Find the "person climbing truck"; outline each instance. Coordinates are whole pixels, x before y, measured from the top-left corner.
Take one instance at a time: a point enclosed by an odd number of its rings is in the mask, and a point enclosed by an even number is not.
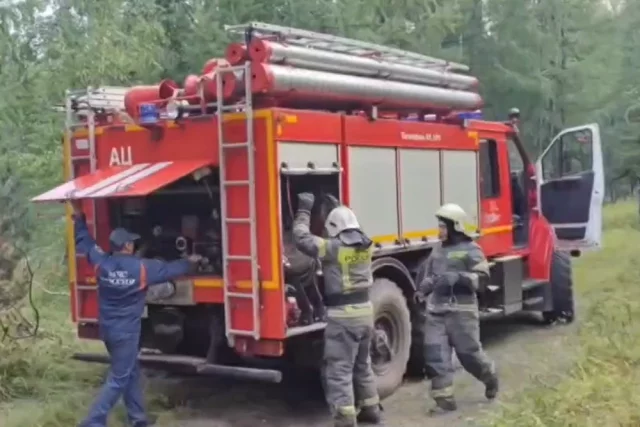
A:
[[[298,207],[293,229],[295,242],[300,251],[314,258],[321,258],[323,271],[325,302],[327,309],[327,324],[324,334],[324,381],[326,398],[332,412],[335,427],[355,427],[358,422],[377,424],[381,422],[380,406],[374,373],[371,366],[370,347],[374,330],[373,321],[373,307],[369,299],[369,289],[372,284],[371,259],[373,242],[362,231],[354,212],[345,206],[335,207],[328,215],[324,225],[329,239],[323,239],[310,233],[310,215],[316,198],[310,193],[299,193],[298,198]]]
[[[106,381],[93,404],[86,419],[81,423],[79,427],[106,427],[108,414],[122,395],[127,410],[129,421],[133,427],[146,427],[154,424],[145,413],[142,392],[140,385],[140,372],[138,358],[141,330],[141,320],[145,304],[145,298],[148,287],[164,283],[187,274],[200,258],[197,254],[187,258],[166,263],[159,260],[143,259],[134,255],[134,243],[140,237],[122,228],[115,228],[108,237],[112,252],[106,253],[98,246],[88,230],[80,199],[72,201],[76,249],[78,253],[86,254],[88,261],[96,270],[99,300],[100,335],[110,356],[110,368]]]
[[[494,399],[498,391],[498,381],[494,364],[481,348],[478,303],[476,292],[481,289],[489,277],[489,265],[479,245],[473,241],[472,234],[467,231],[466,223],[467,213],[457,204],[445,204],[435,213],[438,220],[440,245],[434,249],[428,258],[419,269],[417,279],[419,286],[418,299],[423,301],[426,296],[427,312],[425,327],[425,356],[427,377],[431,380],[431,394],[438,407],[446,411],[453,411],[458,408],[454,397],[453,382],[452,350],[454,350],[464,369],[485,384],[485,396],[489,399]]]

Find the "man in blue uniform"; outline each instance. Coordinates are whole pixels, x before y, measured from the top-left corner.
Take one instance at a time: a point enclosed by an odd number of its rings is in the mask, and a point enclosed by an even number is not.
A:
[[[170,262],[140,258],[134,255],[134,242],[141,237],[122,228],[114,229],[109,237],[111,252],[106,253],[98,246],[88,230],[80,201],[72,201],[74,215],[76,252],[87,255],[88,262],[95,268],[98,287],[100,337],[104,342],[111,359],[111,364],[107,379],[91,408],[88,416],[79,426],[84,427],[106,427],[108,413],[122,396],[127,410],[129,421],[133,427],[146,427],[152,424],[147,418],[143,405],[138,358],[141,330],[141,320],[145,305],[146,292],[149,286],[161,284],[189,273],[193,265],[200,261],[198,256]]]

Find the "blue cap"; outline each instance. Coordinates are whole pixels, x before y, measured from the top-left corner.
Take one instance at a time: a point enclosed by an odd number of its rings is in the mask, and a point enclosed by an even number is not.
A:
[[[132,233],[123,228],[119,227],[112,231],[109,237],[109,241],[111,246],[113,250],[119,250],[123,248],[127,243],[137,241],[140,237],[138,234]]]

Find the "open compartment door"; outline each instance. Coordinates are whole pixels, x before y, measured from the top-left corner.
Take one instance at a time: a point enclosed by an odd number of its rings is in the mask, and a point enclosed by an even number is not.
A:
[[[602,213],[604,197],[604,170],[599,125],[589,124],[564,130],[555,137],[537,161],[538,190],[541,212],[554,229],[556,236],[556,248],[563,250],[588,250],[600,247],[602,231]]]
[[[75,199],[93,199],[123,197],[145,196],[192,173],[197,173],[211,164],[210,160],[194,160],[192,161],[184,161],[149,163],[137,164],[125,167],[121,166],[102,169],[90,174],[81,176],[44,193],[32,199],[33,202],[51,202]]]

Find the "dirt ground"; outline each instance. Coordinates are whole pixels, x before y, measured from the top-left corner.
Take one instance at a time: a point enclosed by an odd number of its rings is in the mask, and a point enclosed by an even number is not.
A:
[[[483,395],[484,387],[458,367],[456,378],[456,391],[459,409],[456,413],[444,414],[434,413],[432,404],[427,397],[427,383],[418,381],[407,382],[392,396],[383,402],[386,427],[408,427],[418,425],[426,425],[430,427],[471,427],[489,411],[531,383],[533,375],[541,375],[545,380],[552,381],[554,374],[561,374],[571,361],[571,337],[575,335],[576,325],[543,326],[532,316],[519,317],[487,322],[483,325],[483,341],[488,352],[495,360],[501,379],[501,394],[494,403],[487,402]],[[318,382],[298,380],[288,384],[274,385],[234,382],[199,378],[195,379],[151,379],[149,385],[157,391],[163,389],[166,393],[166,412],[160,414],[158,426],[165,427],[324,427],[330,424]]]

